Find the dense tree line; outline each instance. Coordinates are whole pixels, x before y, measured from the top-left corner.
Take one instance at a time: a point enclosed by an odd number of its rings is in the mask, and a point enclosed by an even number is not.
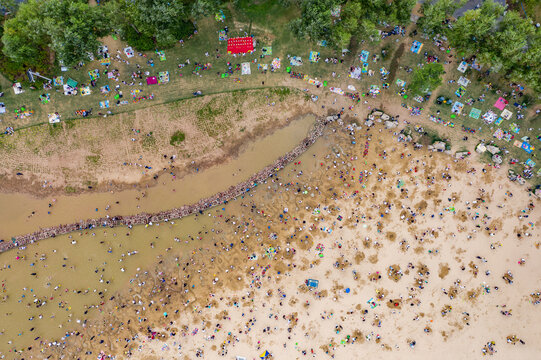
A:
[[[386,23],[394,25],[403,24],[409,22],[412,9],[417,0],[395,0],[391,2],[384,0],[300,0],[301,16],[290,23],[291,30],[299,37],[310,39],[314,41],[326,41],[331,46],[338,48],[347,48],[352,37],[360,39],[372,39],[377,40],[377,28],[382,26]],[[340,16],[333,17],[330,11],[340,7]]]
[[[3,24],[2,43],[2,54],[13,64],[18,65],[22,68],[27,66],[43,69],[53,58],[67,65],[72,65],[82,60],[88,59],[88,53],[96,53],[99,43],[97,39],[114,31],[118,31],[122,38],[139,50],[147,50],[171,46],[179,40],[193,33],[194,29],[192,19],[210,14],[220,5],[220,0],[189,0],[181,1],[159,0],[116,0],[102,1],[100,6],[91,6],[87,0],[29,0],[19,4],[12,0],[0,0],[0,6],[8,18]]]
[[[477,60],[482,64],[492,67],[500,73],[516,81],[523,81],[541,92],[541,37],[541,30],[529,19],[523,17],[516,11],[508,10],[490,0],[486,1],[477,9],[469,10],[457,19],[451,18],[454,11],[461,6],[462,2],[451,0],[440,0],[433,2],[425,2],[423,8],[423,16],[420,20],[419,25],[422,30],[429,35],[445,35],[449,40],[451,45],[467,56],[475,55]]]

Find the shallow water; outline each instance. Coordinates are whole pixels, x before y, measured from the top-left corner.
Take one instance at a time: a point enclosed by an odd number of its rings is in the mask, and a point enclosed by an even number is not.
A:
[[[0,282],[2,287],[0,301],[0,355],[28,347],[36,339],[59,339],[86,319],[101,311],[99,307],[116,293],[128,287],[135,279],[134,275],[151,267],[163,258],[180,257],[190,254],[194,248],[204,246],[210,237],[204,234],[213,228],[212,218],[204,216],[191,216],[184,219],[149,227],[139,226],[133,228],[97,229],[41,241],[25,249],[19,249],[0,254]],[[237,158],[225,164],[185,178],[149,189],[146,197],[136,202],[137,191],[127,191],[115,194],[87,194],[80,196],[58,197],[51,217],[41,216],[28,220],[22,214],[24,206],[38,205],[48,210],[48,199],[40,200],[21,195],[0,195],[3,202],[10,197],[24,198],[28,202],[16,203],[14,217],[2,206],[3,219],[15,218],[13,222],[2,221],[2,231],[31,231],[28,225],[54,224],[53,218],[65,222],[95,215],[95,211],[74,204],[92,202],[101,208],[114,201],[121,201],[117,208],[132,214],[138,211],[154,211],[178,206],[212,194],[248,177],[292,148],[305,136],[314,120],[314,116],[306,116],[246,148]],[[183,189],[171,196],[172,188]],[[317,142],[310,153],[321,147]],[[307,153],[300,158],[313,160]],[[77,206],[71,213],[68,206]]]
[[[54,226],[60,224],[72,223],[82,219],[102,217],[108,215],[131,215],[142,212],[156,212],[196,202],[200,199],[224,190],[246,179],[296,146],[307,134],[315,119],[314,115],[307,115],[291,122],[288,126],[276,131],[272,134],[246,145],[238,157],[217,166],[173,180],[171,175],[162,175],[159,179],[159,185],[146,189],[144,197],[142,191],[134,189],[113,193],[89,193],[76,196],[63,195],[39,199],[26,194],[0,194],[0,239],[8,240],[11,236],[23,234],[35,231],[42,227]]]
[[[59,338],[72,328],[72,323],[80,321],[101,310],[94,308],[89,309],[88,314],[83,313],[91,306],[97,306],[109,300],[114,293],[127,286],[139,268],[143,269],[156,262],[169,251],[182,255],[189,254],[195,246],[202,246],[204,241],[190,241],[190,236],[197,239],[199,231],[204,231],[213,225],[207,218],[191,216],[173,224],[164,223],[159,226],[148,227],[140,226],[134,228],[98,229],[94,232],[77,233],[39,242],[24,250],[11,251],[1,254],[0,282],[2,286],[2,298],[8,296],[0,305],[0,354],[7,354],[10,349],[21,349],[37,337],[46,338]],[[44,305],[39,305],[41,301],[46,301]]]

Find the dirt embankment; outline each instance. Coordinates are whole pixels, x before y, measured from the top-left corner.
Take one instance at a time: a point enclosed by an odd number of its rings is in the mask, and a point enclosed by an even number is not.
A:
[[[19,131],[16,135],[2,138],[0,142],[0,192],[27,192],[37,196],[47,196],[57,193],[80,193],[84,191],[102,191],[119,190],[136,185],[151,184],[154,176],[164,172],[174,172],[178,177],[195,168],[204,169],[238,154],[243,145],[286,125],[300,113],[318,111],[312,102],[305,101],[303,95],[293,90],[282,91],[272,88],[263,90],[241,91],[187,100],[148,108],[114,116],[63,123],[56,127],[45,125]],[[172,135],[178,131],[185,133],[185,140],[175,145],[170,144]]]

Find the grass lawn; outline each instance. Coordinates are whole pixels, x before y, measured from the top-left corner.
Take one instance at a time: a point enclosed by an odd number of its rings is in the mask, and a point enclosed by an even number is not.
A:
[[[346,55],[308,41],[295,38],[288,28],[287,23],[299,15],[297,7],[283,7],[278,0],[268,0],[242,7],[242,13],[230,4],[224,11],[227,20],[218,23],[212,16],[197,22],[197,34],[172,48],[165,50],[166,60],[162,62],[154,51],[128,59],[129,63],[113,60],[108,70],[117,69],[120,73],[118,82],[107,78],[107,69],[97,61],[89,62],[79,69],[56,74],[78,81],[80,85],[90,83],[88,71],[99,69],[100,77],[90,95],[65,96],[58,87],[44,92],[40,84],[32,84],[38,89],[31,89],[29,84],[24,84],[25,93],[15,96],[10,82],[0,76],[0,85],[5,95],[0,101],[5,103],[8,111],[0,117],[2,129],[11,126],[16,129],[46,123],[48,113],[58,112],[63,122],[82,118],[74,112],[81,109],[93,110],[92,117],[109,111],[115,114],[145,108],[155,104],[170,103],[193,96],[193,92],[199,90],[205,95],[247,89],[281,85],[287,76],[286,69],[289,65],[288,55],[302,57],[303,65],[292,70],[320,80],[328,80],[330,86],[347,83],[352,84],[362,93],[367,92],[372,84],[381,87],[384,82],[390,82],[389,89],[381,91],[393,94],[399,91],[396,79],[411,81],[412,74],[405,71],[406,67],[416,68],[420,63],[424,63],[424,52],[437,55],[442,63],[446,60],[446,52],[442,52],[430,39],[423,39],[418,35],[404,39],[398,36],[391,36],[377,43],[358,41],[352,42]],[[494,92],[498,85],[505,91],[510,92],[508,82],[494,75],[478,80],[480,73],[471,69],[464,75],[471,80],[465,95],[460,99],[464,104],[470,96],[477,101],[472,106],[466,105],[461,116],[451,119],[450,106],[438,106],[433,102],[440,94],[454,100],[459,100],[454,93],[459,86],[455,83],[449,84],[447,80],[460,78],[454,62],[449,66],[442,85],[434,91],[429,101],[421,104],[414,101],[412,94],[406,99],[398,99],[399,95],[393,95],[397,100],[410,106],[423,107],[423,116],[440,112],[439,116],[445,121],[453,121],[460,130],[461,125],[480,130],[475,135],[488,141],[495,140],[498,146],[505,147],[511,152],[510,156],[523,161],[529,158],[537,162],[536,150],[530,155],[506,142],[497,140],[491,136],[497,125],[485,126],[481,119],[476,120],[468,116],[472,107],[480,109],[482,114],[491,109],[499,115],[493,105],[499,95]],[[257,41],[256,52],[238,57],[226,53],[226,41],[218,41],[218,32],[226,26],[229,30],[228,37],[253,35]],[[539,149],[541,143],[536,139],[541,133],[538,129],[540,118],[530,115],[523,119],[504,120],[500,127],[508,131],[510,123],[516,123],[521,129],[515,138],[530,137],[530,143]],[[350,66],[362,66],[359,60],[361,50],[369,50],[368,68],[375,72],[372,77],[363,74],[360,80],[346,79]],[[126,56],[121,52],[126,43],[107,37],[102,41],[109,46],[110,55],[114,59],[120,49],[122,59],[126,60]],[[234,70],[242,62],[250,62],[252,76],[242,76],[240,70],[235,70],[226,79],[221,76],[231,65]],[[156,76],[163,71],[168,71],[170,80],[168,84],[146,85],[146,76]],[[258,70],[258,64],[270,64],[274,58],[281,58],[281,68],[272,74]],[[218,109],[210,108],[202,111],[198,116],[203,127]],[[414,39],[424,43],[420,54],[414,54],[409,49]],[[34,112],[30,117],[16,118],[15,111],[23,107]],[[310,51],[320,52],[321,59],[317,64],[308,60]],[[142,79],[136,79],[133,86],[124,85],[132,82],[131,74],[139,69],[143,72]],[[391,72],[387,81],[381,80],[379,72],[382,67]],[[262,56],[262,46],[272,46],[272,56]],[[114,89],[118,84],[124,96],[120,99],[114,99]],[[47,105],[40,102],[39,95],[50,93],[50,101]],[[135,100],[130,92],[139,90],[135,98],[154,96],[152,100]],[[112,89],[109,95],[100,94],[100,88],[107,85]],[[208,69],[195,72],[196,63],[208,65]],[[323,61],[328,57],[335,57],[342,61],[337,64]],[[109,100],[110,108],[100,109],[99,102]],[[508,108],[516,115],[514,101],[509,100]],[[492,82],[495,89],[485,91],[487,82]],[[485,101],[481,103],[477,99],[485,93]],[[209,134],[221,130],[208,127]],[[442,125],[434,124],[434,128],[437,132]],[[79,121],[72,121],[69,126],[76,126]],[[117,106],[117,100],[128,102]],[[386,49],[386,56],[382,57],[382,49]],[[299,81],[299,87],[308,86]],[[374,54],[380,58],[373,62]],[[336,78],[330,76],[335,71]]]

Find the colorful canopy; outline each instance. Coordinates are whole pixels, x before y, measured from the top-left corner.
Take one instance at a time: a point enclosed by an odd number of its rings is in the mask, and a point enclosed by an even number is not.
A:
[[[232,38],[227,40],[227,50],[229,54],[245,53],[252,52],[254,49],[253,38],[251,37],[241,37],[237,38]]]

